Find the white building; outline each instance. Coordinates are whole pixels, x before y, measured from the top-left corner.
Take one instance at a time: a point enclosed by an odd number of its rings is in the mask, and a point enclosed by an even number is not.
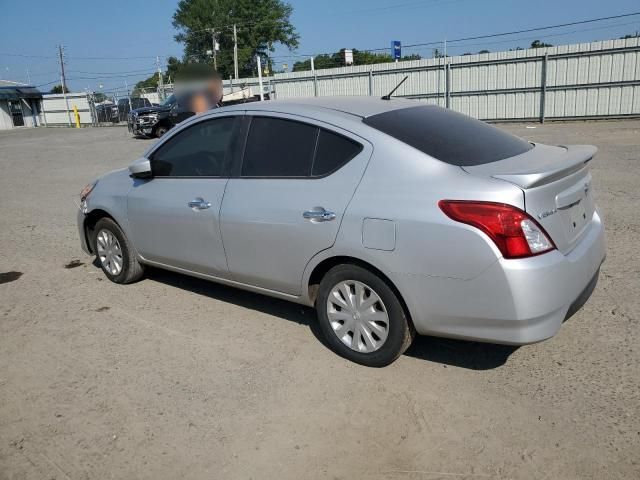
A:
[[[30,127],[39,126],[41,122],[42,102],[42,94],[36,88],[21,83],[4,80],[0,80],[0,129],[9,129],[17,127]]]

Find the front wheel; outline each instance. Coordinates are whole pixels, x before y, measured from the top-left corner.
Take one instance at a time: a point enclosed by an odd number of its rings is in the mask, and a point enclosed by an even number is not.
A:
[[[157,127],[156,128],[154,132],[154,133],[157,138],[161,138],[162,136],[166,134],[169,129],[168,127],[164,125],[161,125]]]
[[[113,283],[126,284],[134,282],[140,279],[144,273],[144,267],[136,258],[134,250],[125,235],[116,222],[109,218],[102,218],[96,223],[94,231],[94,250],[98,261],[104,273]]]
[[[366,366],[381,367],[388,365],[397,359],[409,346],[413,338],[413,331],[404,309],[397,295],[385,281],[370,271],[355,265],[338,265],[330,270],[321,281],[316,302],[316,308],[320,325],[327,342],[334,351],[345,358]]]

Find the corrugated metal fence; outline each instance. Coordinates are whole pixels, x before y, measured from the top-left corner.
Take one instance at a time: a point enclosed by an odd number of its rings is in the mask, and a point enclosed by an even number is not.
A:
[[[48,126],[55,126],[70,125],[75,123],[75,119],[72,107],[76,106],[80,115],[80,123],[85,125],[94,123],[90,102],[86,93],[68,93],[65,100],[65,95],[61,94],[47,94],[43,95],[42,102],[41,123]]]
[[[483,120],[503,121],[512,120],[546,120],[602,118],[620,118],[640,115],[640,38],[632,38],[543,48],[511,51],[322,70],[276,74],[271,80],[277,99],[333,95],[366,95],[381,96],[387,94],[407,75],[407,80],[394,95],[398,97],[413,98],[447,107]]]

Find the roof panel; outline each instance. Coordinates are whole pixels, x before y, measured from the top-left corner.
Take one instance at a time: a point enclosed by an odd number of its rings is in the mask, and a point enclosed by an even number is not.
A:
[[[280,108],[287,109],[293,107],[302,107],[333,110],[364,118],[389,111],[416,106],[416,101],[396,98],[389,100],[383,100],[378,97],[360,96],[329,96],[323,97],[300,98],[287,100],[277,100],[266,102],[255,102],[250,104],[250,110],[269,110],[274,111]],[[225,107],[240,110],[247,109],[249,104],[240,104],[232,107]]]

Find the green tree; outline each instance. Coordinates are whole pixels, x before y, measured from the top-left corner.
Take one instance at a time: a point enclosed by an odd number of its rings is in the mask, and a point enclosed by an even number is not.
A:
[[[51,94],[61,94],[63,93],[63,89],[62,85],[55,85],[50,91]],[[70,92],[67,86],[65,89],[64,93],[68,93]]]
[[[179,32],[174,39],[184,44],[184,63],[204,63],[213,65],[213,59],[206,52],[212,49],[212,30],[220,46],[216,56],[218,70],[224,78],[229,78],[234,73],[233,60],[233,25],[237,25],[239,72],[241,77],[256,75],[256,55],[260,55],[268,66],[268,53],[275,51],[275,44],[281,44],[291,49],[298,47],[299,36],[290,21],[290,17],[293,10],[289,4],[282,0],[181,0],[173,17],[173,25]]]
[[[637,31],[633,34],[627,34],[619,38],[622,39],[629,39],[636,38],[640,37],[640,32],[638,31]]]
[[[530,48],[540,48],[551,47],[554,45],[538,40],[534,40],[531,44]]]

